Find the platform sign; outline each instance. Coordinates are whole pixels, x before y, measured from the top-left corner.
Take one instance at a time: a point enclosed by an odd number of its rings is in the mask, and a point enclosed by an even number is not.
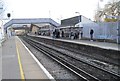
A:
[[[107,22],[114,22],[118,21],[118,19],[112,18],[105,18],[104,21]]]

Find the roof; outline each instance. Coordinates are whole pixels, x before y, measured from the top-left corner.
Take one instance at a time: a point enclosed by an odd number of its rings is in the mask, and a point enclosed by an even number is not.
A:
[[[81,23],[81,14],[80,16],[76,16],[71,18],[65,19],[61,21],[61,26],[75,26],[78,22],[79,24],[79,19]]]
[[[12,25],[13,24],[36,24],[45,23],[49,23],[57,27],[57,26],[61,25],[59,24],[50,18],[27,18],[29,19],[26,18],[24,19],[13,19],[8,22],[4,25],[4,28],[6,28]]]
[[[31,29],[28,27],[19,27],[15,28],[12,29],[16,30],[27,29]]]

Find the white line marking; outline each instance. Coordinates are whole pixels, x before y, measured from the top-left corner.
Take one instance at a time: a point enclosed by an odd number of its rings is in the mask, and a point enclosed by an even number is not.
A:
[[[17,37],[21,43],[22,43],[25,48],[33,58],[37,63],[44,72],[48,77],[50,79],[54,79],[49,72],[45,69],[45,68],[38,60],[32,53],[24,44],[21,40]],[[56,80],[54,80],[54,81],[55,81]]]

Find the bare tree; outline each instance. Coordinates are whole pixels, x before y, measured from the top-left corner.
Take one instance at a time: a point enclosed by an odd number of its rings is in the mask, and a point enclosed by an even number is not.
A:
[[[95,15],[95,19],[97,22],[98,20],[99,19],[100,21],[103,17],[104,19],[104,16],[107,16],[105,17],[110,16],[113,18],[115,18],[115,16],[120,16],[120,1],[112,1],[114,2],[110,2],[106,4],[104,8],[97,11]],[[97,20],[96,18],[98,18]]]

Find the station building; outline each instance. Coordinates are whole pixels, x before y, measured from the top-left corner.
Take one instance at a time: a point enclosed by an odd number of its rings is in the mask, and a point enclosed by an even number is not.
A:
[[[114,22],[100,22],[98,23],[94,22],[88,18],[85,17],[81,15],[79,16],[77,16],[65,19],[61,21],[61,24],[60,29],[64,30],[64,31],[67,35],[68,38],[69,32],[81,32],[82,30],[83,34],[83,38],[86,39],[90,39],[90,30],[93,29],[94,31],[93,38],[96,40],[111,42],[118,43],[120,42],[120,21]]]
[[[66,37],[69,37],[69,33],[71,32],[75,33],[78,32],[79,33],[84,31],[85,25],[85,24],[96,23],[94,22],[88,18],[84,17],[86,16],[81,15],[79,16],[77,16],[69,18],[62,20],[61,19],[61,24],[60,29],[64,31],[66,35]]]
[[[77,16],[69,18],[62,20],[61,21],[61,26],[66,26],[79,27],[77,26],[82,27],[82,24],[87,23],[93,23],[93,21],[92,21],[88,18],[84,17],[86,16],[81,15],[79,16]]]

